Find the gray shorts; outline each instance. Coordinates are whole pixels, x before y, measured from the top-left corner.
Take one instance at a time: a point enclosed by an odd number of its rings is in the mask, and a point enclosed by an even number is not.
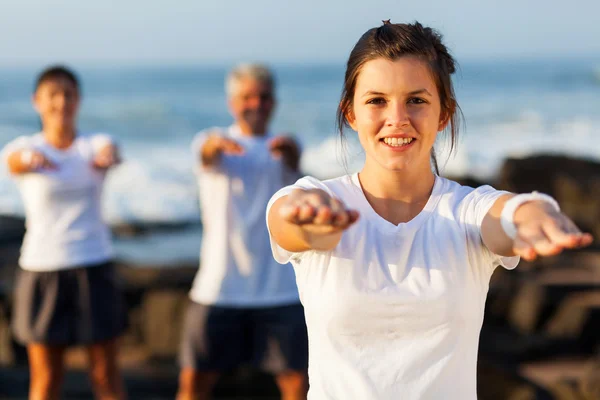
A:
[[[251,363],[267,372],[278,373],[289,370],[306,371],[308,364],[308,340],[303,308],[300,304],[263,308],[239,308],[212,306],[191,302],[186,312],[180,351],[180,362],[182,367],[203,371],[212,371],[225,372],[246,363]]]
[[[22,344],[35,343],[66,346],[91,344],[115,338],[125,330],[127,318],[125,302],[117,281],[116,271],[112,261],[100,264],[58,271],[38,272],[18,268],[14,293],[13,320],[12,328],[16,340]]]

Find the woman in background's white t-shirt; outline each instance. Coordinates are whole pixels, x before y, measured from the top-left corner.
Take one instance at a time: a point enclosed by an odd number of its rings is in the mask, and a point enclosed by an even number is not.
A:
[[[363,35],[351,53],[339,113],[340,125],[350,125],[357,133],[367,158],[360,173],[322,182],[313,178],[305,178],[275,194],[268,205],[267,217],[274,257],[281,263],[291,262],[295,270],[300,297],[305,310],[309,339],[309,399],[476,399],[477,350],[489,280],[498,265],[511,269],[517,266],[519,255],[527,259],[559,253],[563,248],[589,245],[592,237],[580,233],[569,219],[544,201],[526,201],[510,216],[519,236],[514,240],[506,234],[499,218],[506,203],[516,204],[511,194],[485,186],[474,190],[443,178],[432,170],[432,149],[439,132],[448,127],[455,142],[457,109],[450,76],[454,71],[454,62],[436,32],[417,24],[393,24],[386,20],[381,27],[372,29]]]
[[[106,172],[119,161],[118,150],[111,138],[104,134],[81,135],[77,132],[76,123],[80,92],[78,80],[74,73],[63,67],[50,67],[38,77],[32,102],[41,119],[42,133],[16,138],[2,149],[2,160],[17,183],[24,204],[26,228],[14,291],[13,331],[15,339],[27,346],[31,376],[30,398],[59,398],[63,374],[63,359],[65,348],[74,344],[87,347],[90,363],[90,375],[95,393],[112,398],[125,398],[117,362],[117,337],[124,331],[126,324],[125,306],[112,261],[113,255],[109,228],[102,219],[101,206],[101,193]]]

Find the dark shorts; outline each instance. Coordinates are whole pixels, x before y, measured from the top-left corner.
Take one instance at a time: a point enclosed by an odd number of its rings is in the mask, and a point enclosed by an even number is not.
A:
[[[52,345],[83,345],[95,343],[115,338],[125,330],[127,318],[125,302],[117,280],[116,270],[111,261],[100,264],[57,271],[40,272],[18,269],[14,293],[13,324],[12,328],[16,340],[24,344],[33,343]]]
[[[191,301],[185,316],[183,335],[180,351],[180,362],[182,367],[203,371],[227,371],[246,363],[251,363],[267,372],[278,373],[289,370],[306,371],[308,364],[308,341],[303,307],[299,304],[264,308],[237,308],[202,305]]]

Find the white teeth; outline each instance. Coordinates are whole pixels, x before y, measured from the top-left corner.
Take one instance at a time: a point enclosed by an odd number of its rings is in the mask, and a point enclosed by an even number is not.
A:
[[[401,146],[406,145],[412,142],[413,138],[399,138],[393,137],[395,138],[384,138],[383,141],[388,145],[393,147],[397,147]]]

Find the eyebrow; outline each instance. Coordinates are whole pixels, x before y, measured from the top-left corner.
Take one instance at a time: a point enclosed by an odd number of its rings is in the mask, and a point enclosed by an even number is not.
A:
[[[432,97],[432,95],[427,89],[423,88],[421,89],[415,90],[408,93],[408,95],[413,96],[411,95],[426,94]],[[378,96],[382,96],[386,93],[375,91],[370,90],[366,92],[361,96],[363,97],[375,95]]]

